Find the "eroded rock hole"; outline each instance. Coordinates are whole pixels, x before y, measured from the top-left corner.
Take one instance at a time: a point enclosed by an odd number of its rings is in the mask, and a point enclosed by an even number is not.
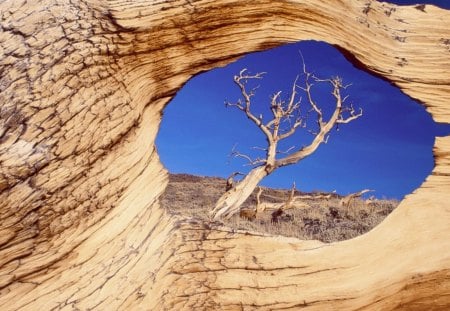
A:
[[[202,74],[189,81],[166,108],[157,144],[161,160],[170,172],[169,184],[162,198],[162,204],[169,212],[206,221],[210,220],[210,212],[226,189],[226,178],[234,172],[249,173],[245,158],[235,159],[229,157],[234,145],[254,159],[260,155],[253,147],[265,145],[265,137],[243,112],[224,105],[224,101],[235,102],[243,95],[232,79],[245,67],[251,73],[265,72],[263,79],[258,79],[252,104],[258,119],[269,112],[270,102],[276,92],[281,91],[289,99],[292,83],[303,70],[301,51],[308,71],[315,76],[327,79],[340,76],[344,82],[353,84],[345,91],[351,106],[363,108],[363,116],[331,132],[326,144],[320,145],[316,152],[299,163],[278,169],[261,182],[262,189],[256,188],[242,206],[243,211],[222,222],[233,228],[326,241],[344,240],[367,232],[383,220],[398,204],[403,197],[417,188],[433,169],[432,149],[434,137],[449,133],[448,127],[435,124],[425,109],[390,84],[355,68],[332,46],[317,42],[301,42],[263,52],[251,54],[230,65]],[[299,147],[309,144],[307,128],[294,135],[291,141],[280,148],[286,150],[292,145]],[[323,115],[332,115],[326,88],[320,88],[313,93],[315,99],[323,102]],[[289,209],[278,209],[293,197],[295,201]],[[264,204],[266,208],[255,212],[255,208]],[[316,115],[306,122],[315,122]],[[297,187],[292,191],[293,182]],[[306,105],[303,97],[301,105]]]

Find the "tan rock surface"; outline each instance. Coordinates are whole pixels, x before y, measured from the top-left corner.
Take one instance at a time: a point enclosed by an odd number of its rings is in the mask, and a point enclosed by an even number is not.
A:
[[[422,101],[437,122],[450,122],[450,12],[432,6],[403,8],[367,0],[235,1],[231,0],[151,1],[5,0],[0,5],[0,310],[190,310],[293,309],[330,310],[369,309],[443,310],[450,308],[450,207],[450,137],[438,138],[435,145],[436,166],[421,188],[409,195],[383,223],[367,234],[352,240],[332,244],[235,232],[213,225],[199,224],[170,217],[159,207],[158,198],[166,186],[168,175],[160,163],[154,144],[163,107],[191,76],[224,65],[246,53],[305,39],[321,40],[337,46],[351,56],[353,62],[399,86],[407,95]]]

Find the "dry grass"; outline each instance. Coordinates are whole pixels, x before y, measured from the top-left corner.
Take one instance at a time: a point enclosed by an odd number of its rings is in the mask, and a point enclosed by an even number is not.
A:
[[[334,195],[329,199],[313,199],[304,201],[310,207],[296,208],[288,210],[281,217],[278,223],[272,222],[271,212],[267,211],[261,214],[253,221],[241,218],[237,215],[228,220],[224,221],[224,224],[236,229],[250,230],[265,233],[295,237],[302,239],[313,239],[328,242],[344,240],[363,234],[378,224],[400,203],[396,200],[376,200],[370,204],[366,204],[363,200],[358,199],[347,209],[339,205],[340,195]],[[219,197],[223,194],[225,187],[225,179],[210,177],[201,177],[184,174],[171,174],[169,184],[162,198],[162,205],[171,213],[194,218],[209,222],[209,212],[214,206]],[[284,202],[290,191],[265,188],[261,198],[265,202]],[[243,204],[243,208],[253,208],[256,203],[255,193]],[[296,195],[302,195],[299,191]]]

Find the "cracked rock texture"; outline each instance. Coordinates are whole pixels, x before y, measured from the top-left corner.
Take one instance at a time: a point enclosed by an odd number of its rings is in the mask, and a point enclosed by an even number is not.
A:
[[[228,63],[247,53],[305,39],[321,40],[337,46],[354,64],[394,83],[407,94],[423,103],[437,122],[450,122],[450,12],[429,5],[401,7],[369,0],[256,0],[252,1],[222,0],[125,1],[119,0],[6,0],[0,2],[0,310],[11,310],[273,310],[340,310],[367,309],[448,310],[450,306],[450,191],[450,137],[437,138],[434,149],[436,164],[433,172],[418,190],[408,196],[382,224],[367,234],[348,241],[330,244],[232,231],[215,224],[202,224],[169,216],[159,206],[158,198],[167,184],[167,173],[159,162],[154,143],[164,107],[188,79],[196,74]]]

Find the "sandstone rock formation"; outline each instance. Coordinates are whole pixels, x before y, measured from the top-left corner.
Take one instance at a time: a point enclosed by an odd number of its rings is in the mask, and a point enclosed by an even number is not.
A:
[[[332,244],[235,232],[215,224],[204,224],[172,217],[159,208],[158,198],[167,183],[167,174],[159,161],[154,142],[164,107],[188,79],[196,74],[228,63],[247,53],[305,39],[322,40],[339,47],[355,64],[394,83],[407,94],[423,103],[437,122],[450,122],[450,12],[432,6],[400,7],[368,0],[294,0],[290,1],[186,0],[163,1],[75,0],[7,0],[0,3],[0,310],[174,310],[309,309],[314,310],[383,309],[436,310],[449,308],[450,276],[449,233],[450,137],[437,138],[434,150],[436,165],[431,176],[376,229],[356,239]]]

